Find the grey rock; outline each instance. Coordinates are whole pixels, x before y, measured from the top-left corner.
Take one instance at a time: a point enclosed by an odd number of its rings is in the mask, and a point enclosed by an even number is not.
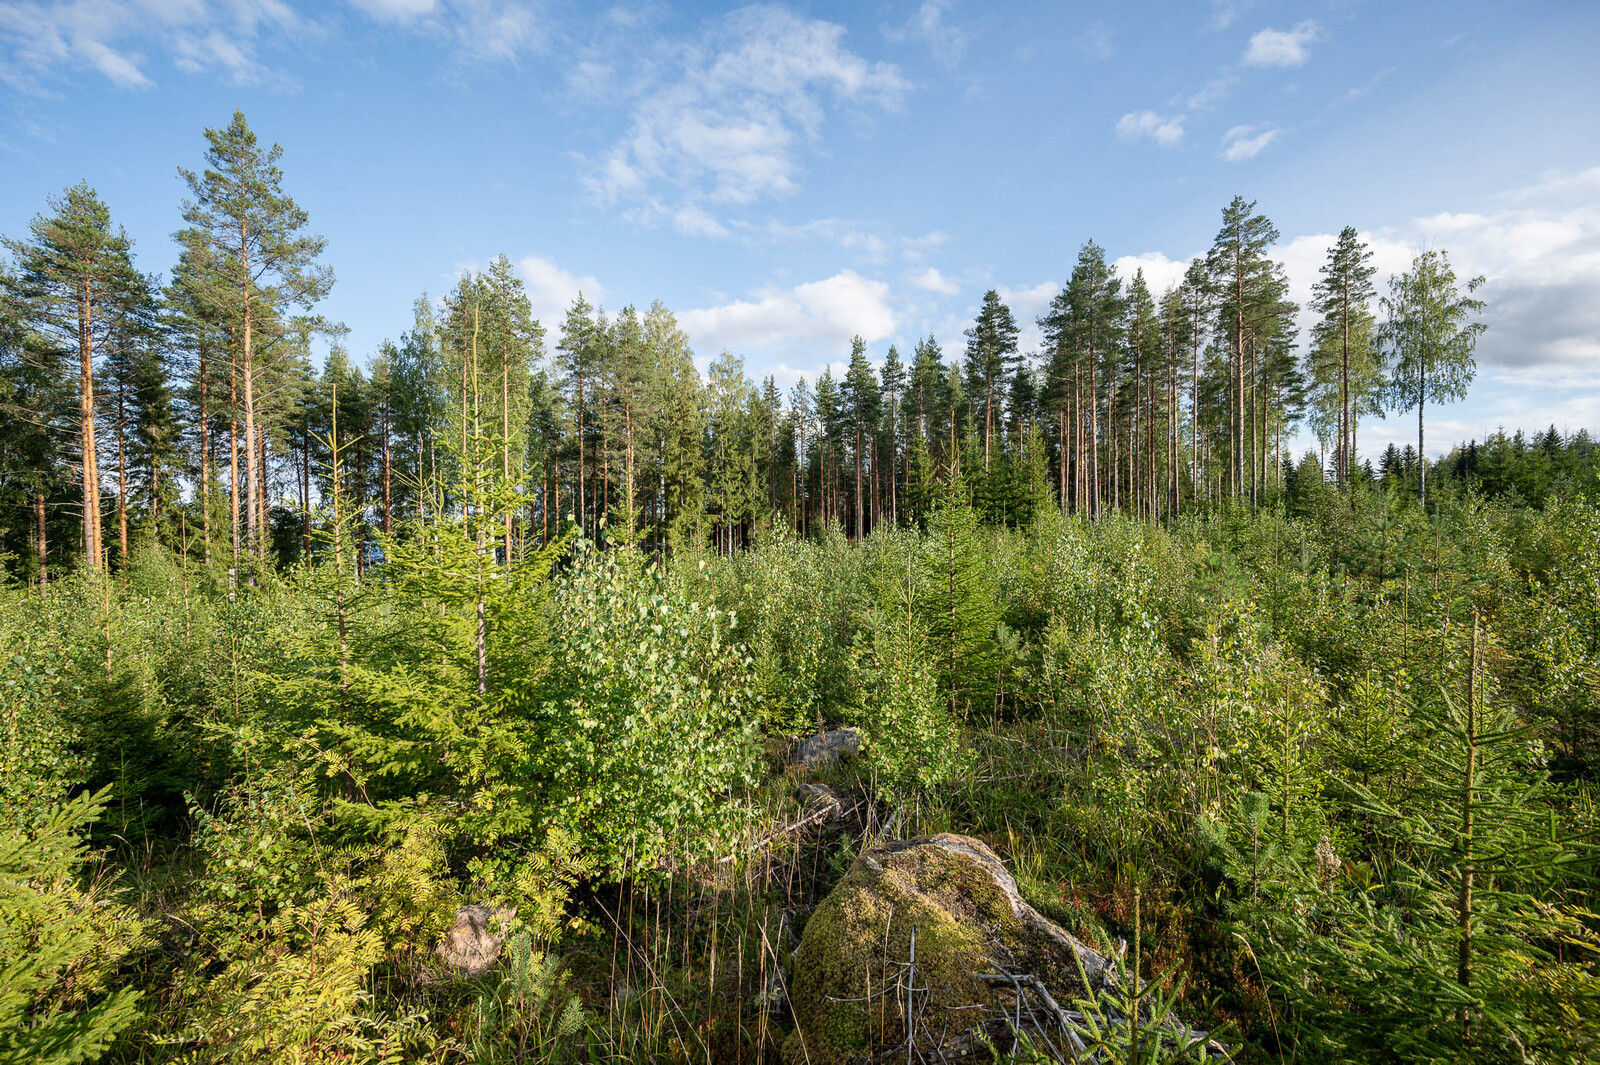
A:
[[[1078,1000],[1128,979],[1115,956],[1102,955],[1044,916],[1025,900],[1001,859],[982,841],[953,833],[868,847],[807,921],[786,988],[797,1031],[783,1046],[787,1065],[840,1065],[887,1055],[948,1061],[983,1049],[982,1036],[1008,1035],[1022,997],[1034,1003],[1022,1027],[1054,1040],[1066,1053],[1080,1053],[1080,1033],[1067,1010]],[[914,1011],[877,1008],[910,985],[918,989]],[[1170,1040],[1189,1031],[1173,1018],[1147,1019]]]
[[[837,820],[843,812],[843,800],[833,789],[819,783],[804,783],[797,790],[797,798],[805,810],[807,818],[822,822],[831,822]]]
[[[801,766],[813,766],[833,762],[843,757],[858,754],[860,747],[860,735],[857,729],[848,727],[828,731],[807,738],[796,746],[793,759],[794,763]]]

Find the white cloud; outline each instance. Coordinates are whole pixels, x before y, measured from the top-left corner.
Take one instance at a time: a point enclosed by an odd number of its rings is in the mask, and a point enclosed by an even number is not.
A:
[[[1061,285],[1053,280],[1046,280],[1030,286],[1015,288],[1000,286],[997,291],[1001,298],[1010,307],[1020,326],[1024,321],[1029,323],[1045,313],[1054,297],[1061,291]]]
[[[682,48],[672,77],[641,94],[634,105],[629,131],[586,179],[591,191],[602,204],[641,198],[664,186],[682,205],[703,202],[740,205],[791,194],[799,188],[801,148],[819,141],[828,102],[894,108],[911,86],[892,64],[869,62],[842,46],[843,26],[802,18],[780,7],[757,7],[738,10],[721,19],[706,42]]]
[[[763,289],[750,298],[687,311],[678,316],[680,324],[701,350],[789,349],[846,346],[857,333],[870,343],[887,337],[895,331],[896,317],[890,303],[890,288],[886,283],[862,277],[849,269],[825,279],[784,289]]]
[[[1124,140],[1147,138],[1164,147],[1172,147],[1181,143],[1184,133],[1182,115],[1164,116],[1150,110],[1125,113],[1117,123],[1117,135]]]
[[[217,69],[238,83],[259,80],[266,72],[256,59],[256,46],[264,34],[306,33],[310,24],[281,0],[233,0],[227,4],[202,0],[66,0],[54,3],[22,0],[0,4],[0,80],[26,92],[38,92],[44,81],[87,67],[123,88],[146,88],[155,83],[149,72],[151,51],[167,54],[176,68],[187,74]]]
[[[1126,285],[1138,270],[1143,270],[1147,286],[1158,300],[1164,291],[1182,280],[1189,264],[1187,259],[1170,260],[1163,252],[1155,251],[1132,255],[1125,255],[1115,260],[1113,264]]]
[[[558,266],[550,260],[541,256],[531,255],[521,259],[518,265],[535,317],[543,324],[552,336],[559,330],[566,311],[576,297],[581,293],[591,304],[600,305],[605,295],[605,289],[598,280],[591,276],[578,276]]]
[[[884,36],[893,42],[916,41],[925,44],[935,59],[943,65],[952,67],[958,65],[964,55],[967,39],[963,31],[946,23],[943,18],[953,6],[953,0],[924,0],[902,29],[884,28]]]
[[[1552,389],[1589,391],[1591,406],[1596,398],[1592,370],[1587,378],[1579,372],[1600,363],[1600,207],[1595,207],[1592,190],[1600,186],[1600,167],[1570,175],[1554,175],[1539,185],[1513,191],[1500,198],[1510,206],[1474,212],[1445,212],[1416,219],[1401,228],[1361,234],[1373,252],[1379,293],[1386,293],[1389,278],[1409,267],[1414,256],[1425,248],[1445,249],[1460,280],[1482,274],[1488,282],[1478,295],[1486,301],[1485,321],[1490,327],[1478,344],[1479,366],[1500,369],[1493,379],[1499,384],[1532,386],[1541,383]],[[1291,280],[1290,296],[1305,307],[1333,234],[1300,235],[1276,250]],[[1302,311],[1302,329],[1310,327],[1311,315]]]
[[[1234,126],[1224,134],[1222,158],[1230,162],[1244,161],[1254,158],[1280,135],[1281,131],[1277,128],[1248,125]]]
[[[1273,67],[1297,67],[1305,63],[1309,57],[1309,45],[1322,37],[1322,27],[1315,20],[1305,20],[1286,31],[1263,29],[1251,37],[1242,61],[1246,66]]]
[[[919,288],[943,295],[953,295],[959,291],[960,285],[953,279],[945,276],[936,268],[931,267],[912,278],[912,283]]]

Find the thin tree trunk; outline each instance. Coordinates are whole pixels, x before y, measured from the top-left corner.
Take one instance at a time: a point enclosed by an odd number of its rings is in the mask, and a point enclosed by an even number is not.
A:
[[[47,530],[46,513],[46,499],[44,490],[40,489],[36,493],[37,554],[39,585],[39,593],[42,600],[45,596],[48,579]]]
[[[389,535],[392,529],[391,518],[392,509],[391,480],[392,465],[390,416],[391,412],[387,390],[383,400],[382,417],[382,528],[385,535]]]
[[[509,484],[511,479],[510,454],[509,391],[509,355],[503,344],[501,350],[502,374],[502,476],[504,484]],[[515,522],[515,508],[508,507],[504,519],[504,560],[508,568],[511,563]],[[384,533],[389,533],[388,516],[388,470],[387,435],[385,426],[384,482]]]
[[[1344,289],[1341,305],[1341,328],[1342,334],[1340,432],[1341,452],[1339,462],[1339,478],[1341,487],[1347,486],[1350,474],[1350,444],[1353,434],[1350,426],[1352,409],[1349,381],[1350,371],[1349,351],[1350,333],[1348,284]]]
[[[1087,448],[1089,466],[1088,470],[1089,512],[1092,520],[1097,520],[1100,516],[1101,493],[1098,462],[1099,444],[1098,402],[1095,353],[1091,327],[1091,340],[1088,353],[1088,382],[1089,416]]]
[[[1197,507],[1200,503],[1202,494],[1199,467],[1200,456],[1199,387],[1199,366],[1198,359],[1200,328],[1200,310],[1198,299],[1195,305],[1192,326],[1191,348],[1192,360],[1192,383],[1191,428],[1192,442],[1191,465],[1191,481]]]
[[[208,568],[211,562],[210,459],[207,354],[207,348],[203,340],[199,349],[199,447],[200,451],[199,472],[200,479],[199,496],[201,505],[202,529],[205,562]]]
[[[862,444],[859,412],[856,421],[854,465],[855,479],[855,535],[858,540],[863,538],[865,531],[864,527],[865,513],[862,483],[862,457],[861,450]]]
[[[1069,450],[1066,423],[1066,407],[1064,403],[1058,413],[1058,469],[1059,491],[1058,497],[1060,510],[1064,516],[1068,511],[1067,481],[1067,466],[1069,459]]]
[[[1458,984],[1464,989],[1470,987],[1473,940],[1472,921],[1475,851],[1475,798],[1478,746],[1477,719],[1477,686],[1480,655],[1480,638],[1478,617],[1475,611],[1467,701],[1467,754],[1462,793],[1462,868],[1458,899],[1458,922],[1460,933],[1457,976]],[[1468,1007],[1463,1005],[1461,1015],[1463,1042],[1471,1037],[1471,1015]]]
[[[79,298],[79,367],[82,464],[83,524],[86,559],[90,567],[98,569],[103,565],[100,527],[98,474],[96,445],[92,323],[93,299],[90,282],[85,280],[81,284]]]
[[[241,550],[240,480],[237,405],[237,390],[238,374],[236,364],[230,377],[230,493],[232,550],[234,569],[238,568]]]
[[[127,514],[127,473],[125,433],[126,427],[125,404],[125,384],[119,382],[117,393],[117,423],[116,428],[117,446],[118,488],[119,565],[125,573],[127,568],[129,552]]]
[[[1419,477],[1419,502],[1425,506],[1426,502],[1426,463],[1424,447],[1424,408],[1426,396],[1426,372],[1424,364],[1419,371],[1418,420],[1418,452],[1417,457]]]
[[[256,433],[255,398],[253,374],[253,328],[252,301],[250,297],[250,268],[247,224],[242,217],[240,223],[240,250],[242,270],[241,280],[243,385],[245,410],[245,426],[246,474],[252,491],[246,502],[247,549],[260,557],[264,556],[259,538],[260,527],[255,488],[260,476],[257,453],[254,444]]]
[[[309,563],[311,552],[311,517],[309,507],[310,469],[310,450],[312,439],[309,421],[309,411],[304,420],[302,435],[302,454],[300,490],[302,517],[302,557]]]

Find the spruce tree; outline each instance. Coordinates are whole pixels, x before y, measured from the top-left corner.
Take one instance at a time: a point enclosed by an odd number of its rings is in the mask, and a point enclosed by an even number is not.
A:
[[[722,528],[720,544],[730,552],[737,546],[739,529],[754,515],[754,504],[759,495],[755,482],[756,471],[751,436],[750,405],[755,393],[744,373],[742,359],[725,351],[709,368],[707,379],[709,417],[707,426],[711,449],[708,482],[709,503]]]
[[[863,482],[863,467],[877,424],[881,402],[878,381],[866,357],[864,340],[859,335],[852,338],[850,361],[842,384],[841,395],[845,410],[845,417],[853,441],[852,452],[854,467],[854,505],[855,513],[854,534],[859,539],[865,537],[867,513]]]
[[[886,401],[884,424],[887,436],[888,498],[890,523],[897,526],[899,521],[900,469],[900,433],[901,399],[907,383],[907,372],[896,346],[891,343],[880,371],[881,394]]]
[[[693,354],[688,338],[669,309],[656,300],[644,318],[645,342],[655,369],[651,382],[650,408],[657,413],[651,424],[653,462],[658,478],[658,528],[675,545],[700,542],[704,517],[705,445],[707,406],[705,385],[693,362]]]
[[[954,720],[961,721],[970,710],[981,709],[993,694],[999,651],[997,628],[1001,618],[997,578],[984,545],[982,529],[969,499],[967,482],[959,471],[952,471],[937,488],[937,503],[928,520],[928,534],[922,545],[923,597],[920,608],[928,636],[930,652],[937,662],[936,677]]]
[[[1421,707],[1418,724],[1425,731],[1415,781],[1397,795],[1352,783],[1356,804],[1378,838],[1387,875],[1370,885],[1338,877],[1338,857],[1327,860],[1314,908],[1298,907],[1289,918],[1303,923],[1297,973],[1286,974],[1291,994],[1311,1023],[1302,1030],[1323,1048],[1349,1060],[1409,1062],[1506,1062],[1583,1060],[1600,1048],[1600,980],[1595,976],[1600,943],[1571,894],[1592,844],[1566,837],[1557,827],[1554,789],[1535,760],[1531,734],[1488,681],[1475,628],[1466,690]]]
[[[589,530],[588,517],[592,509],[592,493],[588,484],[589,456],[594,452],[588,437],[592,434],[594,423],[592,409],[594,396],[604,365],[605,335],[598,321],[598,310],[586,300],[580,292],[566,312],[560,342],[557,347],[559,364],[564,371],[569,407],[572,413],[577,456],[575,483],[575,516],[580,530]]]

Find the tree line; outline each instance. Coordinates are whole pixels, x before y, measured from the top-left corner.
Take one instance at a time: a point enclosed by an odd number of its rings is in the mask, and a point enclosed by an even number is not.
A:
[[[238,111],[225,128],[207,129],[201,169],[186,171],[177,261],[166,279],[139,270],[129,238],[86,182],[67,189],[7,247],[12,262],[0,266],[0,494],[5,499],[0,535],[17,571],[37,581],[71,561],[99,568],[126,557],[141,531],[238,568],[295,560],[312,551],[315,506],[332,492],[334,425],[345,443],[338,477],[360,528],[375,532],[471,506],[455,488],[469,439],[493,439],[498,480],[514,494],[498,537],[506,553],[539,548],[572,523],[590,537],[667,545],[693,539],[732,548],[761,524],[781,520],[802,534],[834,524],[856,538],[881,525],[924,525],[942,482],[958,481],[984,520],[1017,524],[1045,505],[1094,518],[1114,510],[1157,520],[1230,502],[1257,505],[1281,491],[1294,465],[1285,445],[1304,422],[1322,443],[1328,476],[1343,487],[1362,475],[1357,429],[1371,415],[1416,411],[1420,455],[1428,406],[1462,398],[1473,377],[1482,278],[1458,279],[1444,251],[1424,251],[1380,299],[1370,250],[1351,226],[1338,235],[1313,289],[1311,337],[1302,347],[1273,223],[1241,196],[1226,207],[1212,248],[1158,295],[1140,270],[1125,279],[1093,240],[1081,247],[1067,283],[1038,320],[1043,350],[1023,353],[1017,318],[995,290],[986,292],[960,352],[946,352],[931,334],[905,354],[892,344],[876,366],[857,336],[844,369],[781,390],[773,377],[752,382],[740,357],[725,351],[698,373],[689,339],[663,304],[606,313],[579,295],[551,337],[506,256],[462,275],[442,300],[417,299],[411,326],[358,367],[343,342],[344,329],[315,312],[334,280],[307,214],[284,189],[280,146],[264,147]],[[311,353],[319,340],[331,349],[319,371]],[[1426,463],[1418,464],[1417,491],[1426,495]]]

